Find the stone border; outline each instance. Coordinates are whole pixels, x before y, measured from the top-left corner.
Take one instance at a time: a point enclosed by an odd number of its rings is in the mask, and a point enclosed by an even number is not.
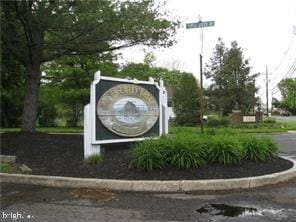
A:
[[[261,176],[231,179],[222,179],[200,180],[187,180],[165,181],[143,180],[124,180],[104,179],[82,178],[77,178],[54,176],[32,175],[14,174],[0,173],[0,182],[22,184],[39,185],[51,187],[77,188],[81,187],[113,190],[122,191],[170,192],[199,191],[216,191],[223,190],[246,189],[254,188],[286,181],[296,177],[296,160],[290,159],[292,158],[283,157],[293,163],[293,167],[288,170],[277,173]]]
[[[16,161],[16,156],[8,155],[0,155],[0,163],[15,163]]]

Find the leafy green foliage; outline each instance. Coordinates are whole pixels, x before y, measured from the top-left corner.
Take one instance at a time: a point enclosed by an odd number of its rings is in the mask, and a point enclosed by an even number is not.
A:
[[[264,123],[271,124],[277,123],[276,122],[276,120],[271,118],[268,118],[264,120]]]
[[[90,84],[93,78],[93,73],[100,69],[102,73],[110,72],[108,74],[117,74],[117,67],[109,61],[102,63],[98,62],[101,58],[88,56],[78,56],[74,57],[64,57],[44,65],[43,68],[46,73],[41,88],[40,105],[40,110],[39,123],[40,119],[47,124],[51,122],[47,121],[43,119],[57,118],[57,117],[66,119],[66,125],[70,127],[74,127],[78,126],[80,121],[82,120],[83,108],[89,102]],[[46,127],[51,125],[42,125]],[[47,112],[52,110],[52,113]]]
[[[0,163],[0,172],[3,173],[7,173],[10,169],[10,168],[9,164],[4,163]]]
[[[22,1],[5,1],[1,2],[1,44],[5,45],[9,51],[19,63],[25,67],[27,72],[26,79],[27,89],[25,93],[22,123],[22,130],[28,132],[33,132],[36,125],[39,89],[41,76],[41,65],[47,62],[66,56],[91,55],[98,55],[102,58],[108,52],[113,52],[118,49],[125,48],[140,44],[150,46],[159,46],[168,47],[172,45],[174,41],[171,37],[175,34],[178,22],[170,21],[164,18],[165,13],[161,8],[160,4],[153,0],[137,1],[115,1],[111,0],[97,1],[90,0],[80,1],[34,1],[24,0]],[[74,108],[74,113],[78,113],[79,109]],[[77,122],[75,118],[69,122]]]
[[[249,136],[251,137],[246,137],[242,139],[242,143],[244,159],[256,161],[264,161],[269,158],[277,156],[276,155],[278,150],[277,146],[270,138],[264,137],[258,138],[260,137]]]
[[[283,106],[288,109],[294,114],[296,114],[296,78],[290,78],[282,80],[281,81],[278,85],[279,88],[282,95],[282,100],[281,102],[282,106]]]
[[[26,72],[25,67],[16,60],[16,59],[7,48],[7,46],[1,42],[1,82],[0,80],[1,88],[0,98],[1,104],[0,102],[1,108],[1,127],[17,127],[21,125],[21,118],[23,106],[25,78],[26,78]]]
[[[278,153],[279,149],[278,144],[273,141],[270,137],[263,137],[261,138],[264,144],[264,146],[266,146],[268,150],[269,157],[276,157]]]
[[[166,144],[166,143],[163,142],[163,139],[156,140],[150,139],[146,140],[144,140],[144,141],[135,145],[132,150],[133,159],[130,164],[130,167],[134,167],[140,169],[147,170],[145,171],[150,171],[154,169],[161,169],[165,167],[166,166],[166,162],[164,158],[164,152]]]
[[[209,65],[207,65],[205,73],[206,77],[211,79],[213,82],[209,87],[205,93],[208,99],[208,109],[213,110],[225,115],[230,114],[236,105],[244,113],[249,113],[259,99],[254,96],[258,89],[254,86],[255,79],[257,75],[250,75],[250,68],[248,60],[245,60],[243,56],[243,51],[234,40],[231,44],[231,49],[226,48],[222,40],[219,38]]]
[[[217,163],[227,165],[232,165],[239,164],[242,159],[242,149],[237,137],[231,136],[222,135],[218,135],[211,138],[211,139],[208,143],[207,147],[208,153],[208,158],[209,162],[213,163]]]
[[[168,165],[182,169],[191,169],[202,165],[205,164],[206,160],[206,152],[204,148],[204,143],[195,136],[186,134],[182,134],[172,138],[171,137],[170,142],[171,146],[167,146],[167,148],[165,151],[165,158],[168,164]]]
[[[200,119],[199,107],[199,103],[200,89],[198,88],[198,84],[196,79],[195,79],[193,75],[189,74],[184,74],[181,78],[179,84],[173,87],[173,109],[176,115],[175,121],[177,125],[184,126],[192,126],[197,124]]]
[[[141,80],[148,80],[149,77],[153,77],[158,82],[161,78],[164,82],[165,86],[169,86],[172,87],[179,84],[180,78],[186,73],[183,73],[177,70],[169,70],[165,68],[159,67],[154,67],[147,63],[130,63],[123,67],[123,68],[118,74],[119,77],[123,77],[123,78],[127,77],[134,78]]]
[[[209,119],[207,122],[207,126],[212,127],[225,127],[230,126],[230,120],[228,118],[224,117],[222,118],[215,119],[217,118]]]
[[[172,134],[166,137],[162,137],[159,139],[151,139],[135,144],[132,150],[132,154],[133,158],[130,164],[131,167],[148,171],[156,169],[162,169],[166,167],[173,167],[181,169],[190,169],[197,168],[207,163],[216,163],[224,165],[237,165],[243,160],[263,161],[277,156],[278,148],[277,144],[269,137],[258,137],[238,134],[233,130],[213,129],[202,135],[197,135],[193,131],[181,132],[176,131]]]
[[[103,159],[104,161],[104,156],[101,154],[94,154],[90,156],[86,159],[86,163],[93,164],[98,164],[102,163]]]

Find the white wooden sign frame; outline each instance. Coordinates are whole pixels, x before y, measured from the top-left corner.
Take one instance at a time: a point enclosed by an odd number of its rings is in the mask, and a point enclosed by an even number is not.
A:
[[[94,76],[94,80],[91,85],[90,99],[90,103],[84,107],[84,157],[86,158],[92,155],[96,154],[100,154],[101,150],[101,145],[104,144],[116,143],[129,142],[140,141],[145,139],[145,137],[126,138],[114,139],[96,140],[96,85],[102,80],[124,83],[136,84],[155,85],[159,92],[159,136],[163,135],[168,133],[168,123],[169,115],[168,117],[167,96],[167,92],[162,80],[159,81],[159,84],[153,80],[150,76],[148,81],[142,81],[135,79],[126,79],[110,77],[105,76],[101,76],[100,71],[97,71]]]

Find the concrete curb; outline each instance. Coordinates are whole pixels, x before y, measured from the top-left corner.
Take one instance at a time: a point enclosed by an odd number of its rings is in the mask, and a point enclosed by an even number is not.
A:
[[[213,191],[224,190],[247,189],[264,186],[286,181],[296,177],[296,160],[290,159],[292,158],[282,157],[293,162],[293,167],[288,170],[277,173],[254,177],[231,179],[196,180],[187,180],[165,181],[143,180],[122,180],[104,179],[82,178],[77,178],[53,176],[33,175],[14,174],[0,173],[0,181],[8,183],[24,184],[39,185],[53,187],[80,188],[78,187],[105,189],[123,191],[171,192],[198,191]]]

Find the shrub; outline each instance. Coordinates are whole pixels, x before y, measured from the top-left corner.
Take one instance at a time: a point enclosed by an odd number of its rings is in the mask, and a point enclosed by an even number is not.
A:
[[[280,116],[280,112],[278,111],[274,111],[270,114],[272,114],[272,116]]]
[[[205,130],[205,134],[210,136],[221,135],[237,135],[237,131],[230,128],[222,128],[224,129],[216,128],[210,128]]]
[[[167,142],[165,138],[164,138],[156,140],[150,139],[145,140],[142,142],[135,144],[132,150],[133,159],[130,164],[130,167],[134,167],[138,169],[147,170],[145,171],[150,171],[154,169],[161,169],[165,167],[166,166],[166,162],[164,158],[164,150],[166,145],[167,147]]]
[[[242,157],[242,152],[241,145],[237,136],[221,135],[219,135],[214,137],[209,141],[207,146],[208,150],[208,158],[209,162],[213,163],[217,163],[226,165],[230,165],[239,164],[243,156]]]
[[[103,155],[99,154],[94,154],[90,156],[86,159],[86,163],[93,164],[100,164],[103,160],[104,159]]]
[[[271,118],[268,118],[266,119],[262,122],[272,124],[276,123],[276,120]]]
[[[215,119],[209,119],[207,123],[207,126],[214,127],[226,127],[230,126],[230,121],[229,119],[224,117],[225,118]]]
[[[277,144],[272,141],[269,137],[255,137],[251,136],[253,137],[246,137],[242,139],[242,143],[244,159],[258,161],[264,161],[269,158],[274,157],[277,155],[278,148]]]
[[[10,168],[9,164],[5,163],[0,163],[0,172],[3,173],[7,173],[10,169]]]
[[[182,169],[189,169],[197,167],[203,165],[206,161],[206,154],[203,141],[198,139],[196,136],[183,134],[185,135],[180,135],[175,137],[171,139],[171,146],[166,148],[165,153],[165,158],[168,164],[168,165]]]
[[[194,76],[191,74],[186,73],[186,74],[181,75],[181,76],[178,81],[178,83],[173,86],[173,109],[176,115],[175,121],[176,125],[183,126],[195,126],[199,121],[199,97],[200,91],[196,80]]]
[[[262,146],[265,146],[268,151],[270,157],[276,157],[278,153],[279,148],[277,143],[272,140],[272,138],[268,137],[263,137],[259,138],[261,139],[264,145]]]
[[[174,134],[158,139],[149,139],[139,143],[135,144],[132,150],[133,159],[130,164],[130,167],[132,167],[148,171],[155,169],[161,169],[168,166],[183,169],[191,169],[202,165],[207,162],[212,163],[217,163],[225,165],[230,165],[239,164],[242,159],[258,161],[262,161],[276,156],[279,147],[268,137],[249,137],[237,134],[234,130],[227,130],[215,129],[208,131],[203,135],[199,135],[187,132]]]

